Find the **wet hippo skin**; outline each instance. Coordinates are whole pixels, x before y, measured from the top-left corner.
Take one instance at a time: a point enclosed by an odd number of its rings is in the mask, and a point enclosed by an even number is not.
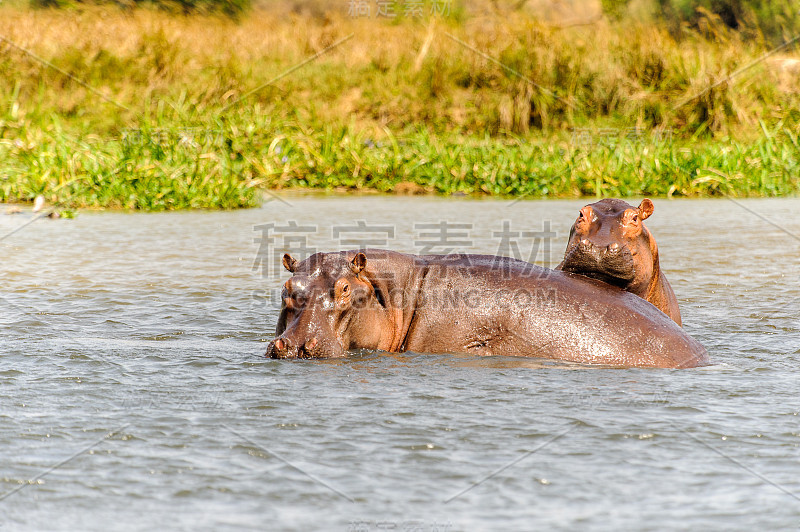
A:
[[[267,347],[268,358],[321,358],[345,356],[350,349],[361,348],[393,352],[462,353],[548,358],[581,363],[646,367],[683,368],[709,364],[706,350],[660,310],[641,298],[618,287],[564,271],[551,270],[508,258],[477,255],[412,255],[383,250],[366,250],[329,253],[318,253],[301,262],[285,254],[284,265],[293,275],[283,287],[282,308],[276,330],[276,338]]]

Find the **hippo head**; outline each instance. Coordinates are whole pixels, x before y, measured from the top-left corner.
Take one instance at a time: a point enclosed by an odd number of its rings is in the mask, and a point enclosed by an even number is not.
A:
[[[368,319],[376,299],[374,288],[363,274],[367,260],[365,254],[360,252],[350,256],[340,253],[318,253],[299,263],[289,254],[283,255],[283,266],[294,275],[284,284],[282,292],[282,307],[276,331],[276,337],[268,346],[266,356],[273,359],[292,358],[329,358],[345,356],[348,348],[370,346],[378,327],[366,327],[363,322]],[[355,334],[359,336],[357,346],[353,344]]]
[[[623,201],[616,199],[605,199],[582,208],[572,228],[564,259],[559,268],[565,271],[576,273],[614,285],[635,293],[645,290],[653,275],[657,256],[656,242],[642,222],[654,212],[654,206],[651,200],[645,198],[637,208]]]

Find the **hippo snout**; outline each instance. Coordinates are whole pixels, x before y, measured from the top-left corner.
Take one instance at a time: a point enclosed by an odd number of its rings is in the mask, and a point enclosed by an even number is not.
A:
[[[565,271],[577,273],[613,285],[623,287],[634,280],[636,269],[630,249],[626,246],[615,241],[599,241],[589,238],[582,238],[567,250],[564,260],[559,268]]]
[[[294,342],[287,338],[283,337],[278,337],[269,343],[266,354],[267,358],[276,359],[307,358],[321,358],[321,354],[319,349],[320,345],[318,338],[314,337],[302,343]]]

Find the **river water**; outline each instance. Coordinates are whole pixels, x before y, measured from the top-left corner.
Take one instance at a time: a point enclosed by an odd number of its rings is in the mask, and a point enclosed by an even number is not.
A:
[[[602,369],[516,358],[360,352],[336,361],[273,361],[262,358],[278,317],[273,291],[287,278],[273,258],[288,250],[300,258],[313,250],[351,249],[361,243],[408,252],[505,252],[555,266],[563,251],[569,227],[584,201],[509,201],[431,198],[284,196],[254,210],[157,214],[83,213],[75,220],[39,220],[0,242],[0,530],[464,530],[597,529],[797,529],[800,524],[800,215],[800,200],[657,200],[655,214],[646,222],[659,241],[662,266],[680,301],[686,330],[706,346],[715,365],[691,370]],[[0,217],[2,234],[31,219],[24,214]]]

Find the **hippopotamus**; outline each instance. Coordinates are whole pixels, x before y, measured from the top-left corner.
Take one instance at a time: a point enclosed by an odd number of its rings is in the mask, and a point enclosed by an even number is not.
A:
[[[343,357],[353,348],[392,352],[447,353],[539,357],[580,363],[643,367],[682,368],[708,364],[706,349],[654,306],[621,288],[568,272],[552,270],[510,258],[479,255],[411,255],[391,251],[370,249],[343,252],[317,253],[300,262],[287,254],[283,258],[283,266],[294,275],[282,286],[282,306],[274,338],[268,345],[266,356],[273,359]]]
[[[653,202],[646,198],[636,208],[620,199],[604,199],[582,208],[571,230],[564,258],[556,269],[579,274],[617,286],[648,301],[681,325],[681,316],[677,300],[672,288],[660,268],[658,248],[654,238],[643,222],[655,212]]]

